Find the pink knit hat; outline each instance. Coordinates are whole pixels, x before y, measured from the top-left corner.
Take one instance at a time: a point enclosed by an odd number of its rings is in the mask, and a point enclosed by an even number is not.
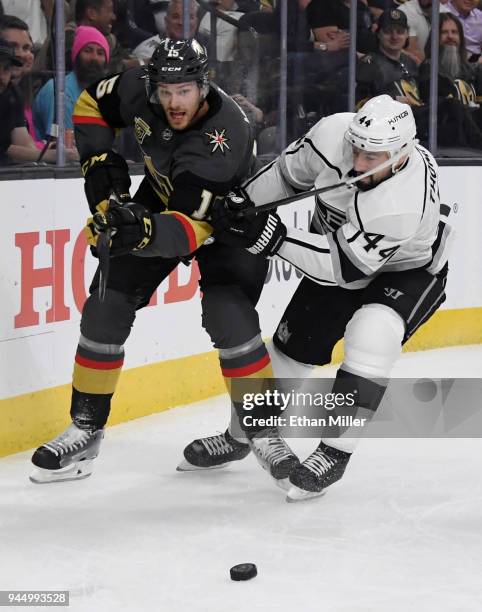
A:
[[[106,56],[106,62],[109,62],[110,54],[110,50],[108,42],[105,36],[96,28],[88,26],[78,26],[75,33],[75,36],[71,53],[72,62],[76,62],[75,61],[82,48],[91,43],[96,43],[102,47]]]

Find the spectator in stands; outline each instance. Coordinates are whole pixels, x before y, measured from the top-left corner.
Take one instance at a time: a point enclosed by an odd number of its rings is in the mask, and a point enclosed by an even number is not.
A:
[[[218,62],[233,62],[237,44],[238,28],[234,25],[226,22],[221,19],[217,19],[216,26],[216,55]],[[232,19],[239,20],[243,13],[237,10],[235,0],[215,0],[209,3],[219,11]],[[210,37],[211,29],[211,12],[206,12],[200,22],[199,31],[207,40]]]
[[[27,23],[15,16],[11,15],[5,15],[0,18],[0,37],[8,42],[14,50],[16,57],[21,61],[21,67],[12,67],[12,82],[17,86],[22,99],[23,107],[27,128],[31,136],[35,141],[37,148],[42,149],[44,144],[37,140],[33,126],[32,113],[32,106],[34,94],[34,88],[32,75],[32,71],[34,59],[32,40]]]
[[[288,52],[299,52],[309,50],[313,50],[313,44],[309,41],[310,31],[306,17],[306,9],[311,0],[291,0],[287,5],[287,20],[288,24],[287,33],[287,44]],[[280,12],[281,2],[275,2],[272,10],[269,9],[271,3],[266,3],[262,4],[262,10],[247,13],[240,18],[239,23],[245,32],[253,28],[259,35],[274,35],[277,43],[279,38],[280,30]],[[277,51],[280,45],[276,43]]]
[[[417,125],[417,133],[422,141],[427,142],[429,129],[429,113],[428,98],[423,98],[420,90],[418,66],[415,61],[403,52],[408,40],[408,25],[406,15],[397,9],[383,12],[378,22],[379,50],[362,58],[357,69],[357,93],[358,107],[369,98],[385,93],[400,101],[411,105]],[[476,146],[479,137],[476,125],[459,100],[452,98],[439,98],[438,109],[438,141],[443,146]]]
[[[110,51],[108,43],[105,37],[98,29],[87,26],[79,26],[76,31],[75,37],[72,49],[72,62],[75,69],[66,76],[65,85],[65,128],[73,130],[73,113],[76,101],[84,89],[104,76],[106,67],[108,63]],[[50,79],[40,90],[35,99],[33,107],[33,116],[35,128],[38,137],[43,140],[47,139],[51,133],[51,128],[55,115],[55,98],[54,79]]]
[[[416,62],[403,52],[408,42],[408,24],[406,15],[399,10],[394,9],[383,12],[378,21],[378,50],[366,55],[360,60],[357,70],[357,94],[358,106],[362,105],[367,99],[385,93],[402,102],[415,106],[421,106],[422,102],[417,82],[418,70]]]
[[[400,4],[399,10],[406,14],[409,28],[409,40],[405,53],[409,55],[418,63],[422,62],[425,56],[424,51],[427,40],[430,32],[432,7],[432,0],[407,0]],[[442,13],[449,10],[441,4],[439,10]]]
[[[150,32],[150,35],[154,35],[156,32],[161,33],[165,33],[165,28],[164,23],[167,10],[169,4],[168,0],[129,0],[134,20],[137,25],[142,29]]]
[[[40,45],[46,40],[48,29],[47,18],[45,13],[51,0],[23,0],[20,2],[17,0],[3,0],[4,13],[14,16],[25,22],[32,37],[34,45]]]
[[[113,24],[116,20],[116,16],[113,9],[113,0],[76,0],[75,13],[75,26],[83,25],[97,28],[107,39],[110,47],[110,59],[108,67],[108,72],[118,72],[139,65],[138,61],[132,54],[130,50],[125,49],[120,45],[112,31]],[[68,24],[66,27],[66,53],[68,50],[70,57],[75,33],[75,28]]]
[[[110,73],[120,72],[128,68],[139,65],[138,61],[129,51],[121,46],[112,32],[112,27],[116,18],[113,8],[113,0],[76,0],[75,7],[75,20],[65,24],[65,46],[66,50],[65,61],[66,70],[70,72],[73,68],[71,58],[76,27],[80,25],[95,27],[107,38],[110,49],[110,61],[106,71]],[[34,68],[35,72],[46,72],[54,70],[52,41],[48,37],[35,61]]]
[[[39,159],[39,152],[27,130],[23,109],[23,102],[16,86],[11,82],[12,72],[12,66],[21,67],[21,62],[16,56],[11,46],[5,41],[0,40],[0,115],[2,119],[0,123],[0,165],[35,162]],[[52,163],[56,162],[56,151],[50,147],[44,154],[43,161]],[[66,150],[67,160],[78,160],[78,155],[76,151]]]
[[[146,40],[136,47],[133,53],[140,61],[145,63],[150,59],[155,48],[159,43],[162,37],[168,37],[174,40],[179,40],[183,38],[183,0],[171,0],[168,5],[167,11],[165,17],[165,33],[160,33]],[[197,33],[199,24],[196,1],[191,0],[189,7],[189,37],[194,37],[203,44],[207,43],[206,37],[201,36]]]
[[[463,28],[461,22],[452,13],[446,13],[440,16],[439,33],[439,68],[438,91],[439,98],[454,98],[462,104],[480,129],[482,129],[482,116],[480,105],[476,103],[482,100],[482,64],[468,62]],[[430,64],[431,42],[430,36],[426,45],[427,60],[420,66],[420,89],[423,97],[428,99],[430,83]],[[482,138],[479,132],[479,142],[476,137],[470,139],[473,145],[482,148]]]
[[[452,14],[458,18],[462,24],[465,36],[466,46],[469,56],[469,61],[473,62],[482,61],[481,57],[482,51],[482,10],[478,9],[479,4],[478,0],[449,0],[446,6]]]
[[[372,15],[375,20],[378,20],[382,12],[391,8],[398,8],[397,5],[398,3],[393,0],[368,0],[367,4]]]
[[[295,138],[306,132],[308,124],[314,116],[318,118],[335,110],[333,104],[337,93],[335,83],[330,78],[338,68],[348,64],[348,36],[345,32],[340,38],[333,37],[329,45],[310,40],[310,31],[307,21],[308,0],[296,0],[288,3],[288,38],[287,42],[288,54],[287,128],[288,140]],[[246,67],[238,89],[233,89],[233,96],[252,119],[258,131],[264,128],[270,128],[273,133],[279,117],[279,63],[280,3],[278,2],[272,12],[267,11],[250,13],[240,18],[239,22],[245,29],[240,32],[239,37],[238,53],[242,56],[242,65]],[[246,28],[253,27],[260,35],[255,39]],[[276,142],[277,134],[271,141]]]
[[[114,0],[114,10],[116,17],[113,26],[113,31],[120,45],[126,49],[133,49],[142,42],[151,36],[152,32],[141,29],[136,23],[132,11],[130,0]]]
[[[323,79],[340,65],[346,65],[348,61],[347,49],[349,44],[349,37],[347,33],[342,33],[338,36],[333,36],[328,44],[323,43],[315,38],[314,43],[311,39],[311,34],[308,22],[308,11],[311,5],[309,0],[295,0],[287,4],[287,20],[288,24],[287,39],[288,61],[288,88],[299,90],[300,95],[304,89]],[[244,83],[259,81],[259,87],[251,88],[245,85],[244,93],[253,103],[253,89],[258,90],[257,94],[260,100],[270,97],[272,92],[266,90],[273,86],[272,73],[278,69],[270,64],[269,59],[279,59],[280,11],[281,3],[278,2],[272,12],[265,10],[247,14],[240,18],[239,23],[243,29],[239,35],[239,52],[243,64],[248,68],[243,79]],[[248,28],[253,28],[260,36],[256,39],[249,33]]]
[[[316,40],[327,46],[328,50],[332,50],[333,45],[336,45],[337,50],[349,47],[349,40],[348,33],[350,25],[350,10],[351,0],[311,0],[306,10],[309,25]],[[377,48],[377,40],[373,28],[373,18],[365,0],[357,0],[357,51],[367,53]]]
[[[17,90],[11,87],[12,72],[14,68],[20,68],[22,64],[16,57],[12,47],[4,40],[0,40],[0,115],[3,119],[0,123],[0,165],[4,165],[9,162],[7,153],[12,143],[12,136],[15,130],[25,126],[25,119],[22,112],[22,102]]]
[[[33,45],[29,30],[27,23],[13,15],[5,14],[0,19],[0,37],[10,45],[14,50],[16,57],[21,61],[20,65],[12,68],[12,74],[11,79],[17,86],[21,79],[27,72],[31,72],[34,58],[33,53]]]

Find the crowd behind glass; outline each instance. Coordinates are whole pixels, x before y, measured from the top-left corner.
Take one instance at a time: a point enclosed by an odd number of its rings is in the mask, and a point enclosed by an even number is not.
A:
[[[165,36],[175,39],[194,36],[208,48],[212,79],[241,105],[256,130],[259,155],[274,156],[284,144],[301,136],[323,116],[352,109],[349,94],[350,0],[65,0],[60,14],[54,0],[0,0],[0,166],[56,164],[58,128],[56,97],[62,61],[58,62],[57,15],[64,13],[65,28],[61,33],[66,75],[61,81],[64,94],[64,139],[66,164],[77,165],[78,157],[73,134],[72,116],[76,100],[82,90],[102,77],[148,63],[156,44]],[[358,0],[356,8],[356,34],[355,107],[381,92],[412,105],[421,143],[428,144],[430,119],[431,37],[432,0]],[[440,0],[438,19],[437,153],[445,156],[482,157],[482,0]],[[133,133],[125,129],[117,143],[119,151],[130,161],[141,161]]]

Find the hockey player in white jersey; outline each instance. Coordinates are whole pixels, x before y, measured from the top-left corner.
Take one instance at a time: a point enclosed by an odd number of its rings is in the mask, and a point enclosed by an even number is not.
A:
[[[391,370],[407,339],[432,315],[445,299],[448,248],[452,230],[446,223],[450,208],[440,204],[437,165],[432,155],[415,141],[416,129],[411,108],[384,95],[369,100],[357,113],[341,113],[323,119],[248,182],[246,207],[280,199],[295,193],[329,185],[368,172],[372,174],[357,182],[354,188],[333,190],[318,197],[310,232],[284,226],[277,214],[260,212],[253,217],[239,217],[239,197],[234,208],[228,198],[211,212],[217,239],[233,246],[241,246],[260,256],[276,257],[292,264],[304,275],[279,324],[270,351],[275,377],[307,378],[313,366],[329,363],[334,345],[344,336],[345,355],[334,382],[333,392],[356,392],[358,409],[373,414],[381,402]],[[301,464],[290,471],[288,501],[320,495],[326,487],[340,479],[356,445],[356,438],[332,437],[322,439],[313,453]]]

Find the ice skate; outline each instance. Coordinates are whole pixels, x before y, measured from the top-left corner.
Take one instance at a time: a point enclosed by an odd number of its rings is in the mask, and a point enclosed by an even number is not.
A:
[[[249,454],[250,450],[249,445],[238,441],[231,436],[228,430],[224,434],[220,434],[195,440],[188,445],[184,450],[184,455],[185,459],[178,465],[177,471],[189,471],[213,469],[225,467],[234,461],[242,460]]]
[[[333,448],[321,442],[315,450],[305,461],[291,472],[289,479],[290,484],[286,501],[290,502],[299,501],[323,495],[327,487],[342,478],[351,454],[334,448]]]
[[[93,460],[97,457],[104,434],[104,429],[93,431],[80,429],[73,422],[65,431],[54,439],[38,448],[32,456],[32,462],[36,467],[30,475],[30,480],[37,484],[83,479],[89,476],[93,469]]]
[[[250,445],[259,463],[265,470],[269,472],[276,485],[284,490],[289,489],[289,483],[288,478],[291,471],[300,465],[299,460],[289,447],[276,428],[270,428],[262,431],[255,435],[250,441]]]

